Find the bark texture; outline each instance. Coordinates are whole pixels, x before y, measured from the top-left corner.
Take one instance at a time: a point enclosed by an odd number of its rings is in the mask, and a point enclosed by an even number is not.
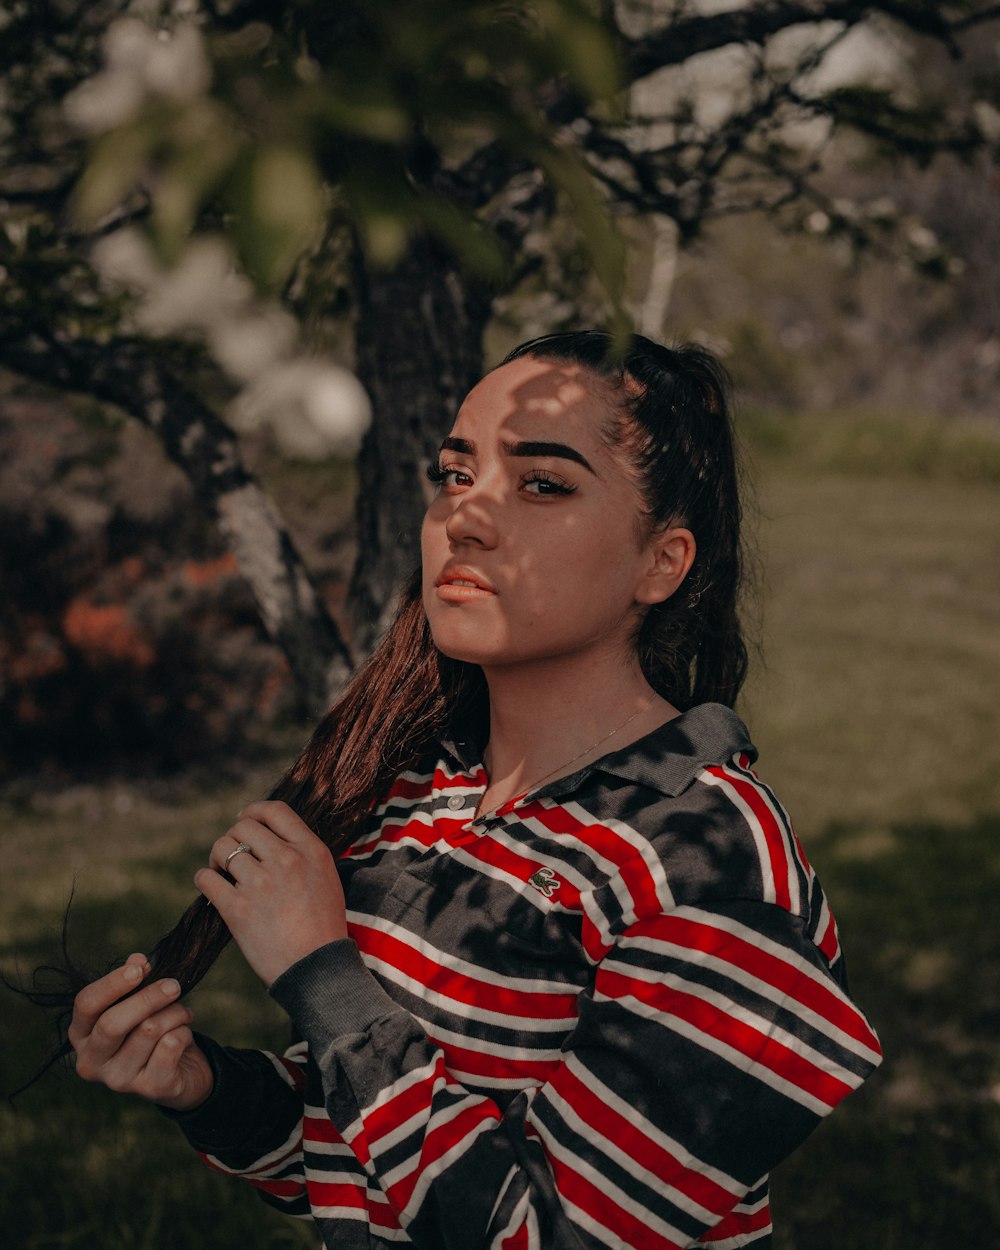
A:
[[[321,712],[350,674],[353,661],[335,625],[318,598],[303,563],[272,502],[244,465],[237,440],[227,425],[177,378],[170,368],[141,341],[118,340],[106,345],[75,339],[64,342],[28,339],[3,344],[3,364],[47,384],[84,392],[116,406],[154,430],[169,455],[189,477],[199,502],[216,520],[256,600],[265,629],[285,655],[310,712]]]
[[[429,496],[424,488],[426,466],[433,460],[462,400],[482,374],[482,335],[490,310],[489,291],[458,273],[433,243],[419,238],[399,265],[387,272],[371,272],[359,261],[357,268],[356,370],[372,401],[373,419],[359,454],[357,521],[359,556],[351,589],[359,644],[366,650],[387,624],[395,607],[394,594],[420,560],[420,522]]]

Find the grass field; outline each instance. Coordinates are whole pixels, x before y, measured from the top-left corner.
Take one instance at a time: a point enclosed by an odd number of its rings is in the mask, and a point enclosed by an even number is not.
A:
[[[838,912],[855,993],[884,1038],[886,1065],[774,1177],[778,1250],[932,1250],[1000,1245],[1000,928],[991,916],[1000,881],[1000,471],[999,444],[988,434],[912,433],[893,423],[781,435],[776,424],[758,420],[750,429],[757,451],[763,653],[743,709],[761,751],[760,771],[784,799]],[[0,1229],[12,1250],[202,1250],[265,1250],[314,1244],[307,1227],[281,1217],[192,1159],[173,1127],[148,1108],[88,1087],[60,1071],[21,1097],[17,1112],[0,1111]],[[205,849],[247,798],[264,792],[279,764],[207,784],[188,778],[173,784],[132,780],[34,795],[0,809],[0,953],[6,975],[32,967],[51,950],[65,896],[79,875],[71,936],[76,948],[123,953],[149,945],[186,902]],[[232,953],[193,999],[199,1026],[235,1044],[282,1044],[285,1023]],[[49,1044],[46,1023],[5,992],[0,1023],[0,1085],[7,1089],[27,1077]]]

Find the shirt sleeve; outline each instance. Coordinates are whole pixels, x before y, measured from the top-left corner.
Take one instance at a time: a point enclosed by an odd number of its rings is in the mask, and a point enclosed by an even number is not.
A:
[[[311,1213],[306,1192],[303,1162],[303,1088],[308,1049],[303,1041],[281,1056],[263,1051],[225,1047],[198,1033],[194,1038],[209,1060],[215,1078],[211,1096],[191,1112],[160,1111],[176,1122],[192,1145],[213,1170],[241,1177],[253,1185],[263,1200],[287,1214],[309,1218]]]
[[[366,1171],[379,1185],[411,1240],[427,1250],[513,1250],[618,1246],[657,1250],[698,1243],[745,1244],[767,1206],[752,1201],[766,1175],[878,1064],[877,1037],[794,916],[770,903],[739,901],[707,907],[680,907],[627,928],[598,966],[554,1073],[543,1086],[518,1094],[506,1108],[452,1078],[444,1052],[379,985],[349,938],[318,949],[279,977],[270,990],[307,1041],[321,1073],[328,1114]]]

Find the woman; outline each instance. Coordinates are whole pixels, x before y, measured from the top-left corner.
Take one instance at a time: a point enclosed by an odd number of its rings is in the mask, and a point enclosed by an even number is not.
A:
[[[78,993],[70,1033],[80,1075],[160,1104],[214,1167],[245,1177],[274,1205],[315,1219],[327,1246],[496,1247],[770,1245],[767,1172],[879,1063],[878,1041],[847,992],[837,930],[819,884],[778,802],[750,769],[757,755],[732,707],[747,669],[738,620],[741,508],[721,369],[699,348],[669,350],[637,337],[617,359],[605,334],[554,335],[523,345],[470,392],[442,448],[422,535],[422,581],[407,588],[395,626],[270,799],[247,806],[195,877],[202,899],[148,961],[140,954]],[[222,921],[303,1039],[283,1056],[227,1049],[195,1033],[181,994],[202,975],[227,937]]]

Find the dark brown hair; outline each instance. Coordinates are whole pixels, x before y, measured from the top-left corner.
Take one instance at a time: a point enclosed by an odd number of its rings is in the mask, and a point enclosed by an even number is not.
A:
[[[622,449],[637,477],[649,532],[670,522],[691,528],[697,543],[696,562],[673,597],[647,610],[635,641],[644,673],[653,688],[680,709],[711,700],[733,706],[748,668],[738,612],[742,568],[740,500],[725,373],[711,354],[695,346],[667,348],[633,335],[621,351],[606,333],[587,331],[546,336],[520,345],[502,363],[524,356],[581,363],[610,384],[613,401],[605,436]],[[373,806],[400,772],[415,765],[454,724],[484,739],[488,731],[487,687],[479,666],[450,659],[435,648],[422,605],[419,573],[403,588],[397,616],[382,641],[317,727],[305,749],[269,795],[290,805],[336,854],[357,836]],[[200,896],[151,951],[152,977],[176,976],[186,994],[201,980],[229,941],[229,932],[212,906]],[[58,986],[24,991],[39,1004],[60,1009],[65,1024],[76,993],[93,978],[70,961],[64,942],[62,968],[38,970],[58,974]],[[54,1059],[70,1049],[64,1041]]]

